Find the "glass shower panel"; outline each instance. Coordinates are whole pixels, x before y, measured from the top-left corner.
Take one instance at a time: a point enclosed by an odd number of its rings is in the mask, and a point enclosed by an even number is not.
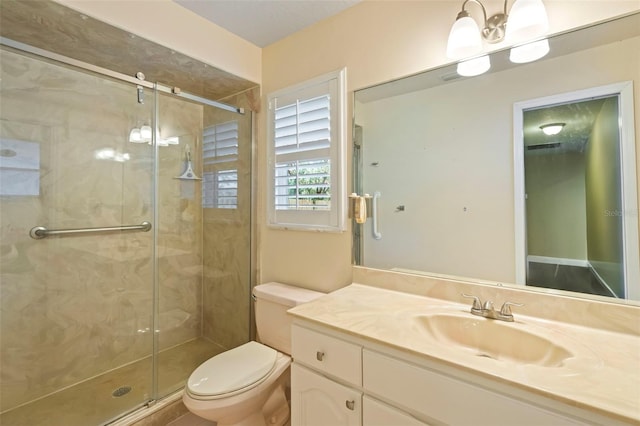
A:
[[[53,229],[79,229],[140,224],[144,221],[153,221],[153,149],[146,139],[147,126],[153,126],[154,93],[146,89],[145,103],[138,103],[136,86],[64,67],[2,48],[1,54],[0,165],[0,344],[0,423],[8,425],[49,425],[53,424],[78,425],[101,424],[147,402],[153,396],[152,373],[153,232],[130,231],[62,235],[36,239],[30,237],[30,230],[37,225]],[[141,129],[143,141],[137,138]]]
[[[212,356],[250,340],[250,300],[251,170],[251,116],[224,111],[217,108],[163,94],[158,94],[158,188],[158,301],[157,366],[158,398],[162,397],[184,386],[191,372],[200,364]]]

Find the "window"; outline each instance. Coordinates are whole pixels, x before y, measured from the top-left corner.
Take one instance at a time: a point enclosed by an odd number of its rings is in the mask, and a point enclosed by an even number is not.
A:
[[[207,127],[203,130],[203,167],[202,204],[204,208],[214,208],[237,209],[238,199],[238,174],[237,170],[238,150],[238,121],[232,121]]]
[[[316,230],[339,231],[344,230],[344,137],[344,87],[345,71],[341,70],[269,95],[269,140],[268,144],[269,174],[269,225],[273,227]]]

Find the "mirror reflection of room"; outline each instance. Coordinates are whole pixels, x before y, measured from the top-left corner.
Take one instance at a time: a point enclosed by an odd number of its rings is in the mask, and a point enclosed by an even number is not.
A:
[[[622,202],[617,96],[612,96],[529,110],[524,112],[524,152],[528,265],[526,285],[531,285],[615,297],[624,297]]]
[[[640,96],[640,69],[637,55],[640,50],[640,14],[634,14],[587,28],[549,38],[550,52],[545,58],[523,65],[509,65],[508,52],[500,51],[491,54],[492,69],[485,74],[469,78],[458,75],[454,64],[355,92],[354,146],[353,151],[354,189],[359,193],[378,194],[376,220],[353,225],[354,263],[365,267],[431,275],[454,276],[504,284],[567,291],[571,295],[639,300],[638,269],[637,205],[635,141],[638,137],[638,108],[633,104]],[[544,104],[526,107],[520,120],[539,120],[534,126],[540,136],[544,124],[563,123],[558,134],[537,141],[528,137],[524,144],[541,146],[523,149],[522,131],[515,128],[516,106],[541,99],[550,100]],[[619,149],[608,156],[589,155],[595,133],[616,130],[618,123],[620,134],[606,136],[610,143],[602,146]],[[628,91],[623,100],[611,93],[559,101],[563,95],[618,85]],[[559,191],[580,183],[582,189],[570,196],[581,200],[582,211],[576,211],[578,204],[567,205],[568,195]],[[552,171],[535,169],[542,164],[559,166]],[[616,158],[607,165],[594,163],[595,159]],[[603,120],[605,111],[619,117]],[[577,116],[585,127],[576,131]],[[630,172],[619,169],[622,164],[631,165]],[[381,240],[372,236],[374,223]],[[525,209],[524,192],[528,195]],[[518,177],[526,169],[527,176]],[[625,229],[635,227],[635,233]]]

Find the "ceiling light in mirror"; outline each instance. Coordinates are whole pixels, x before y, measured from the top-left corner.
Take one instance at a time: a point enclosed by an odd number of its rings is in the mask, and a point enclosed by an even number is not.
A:
[[[459,75],[467,77],[476,76],[484,73],[490,69],[490,59],[488,55],[484,55],[479,57],[459,62],[457,65],[457,72]]]
[[[549,136],[556,135],[562,130],[565,125],[565,123],[549,123],[551,124],[547,124],[540,126],[540,128],[543,132],[544,133]]]

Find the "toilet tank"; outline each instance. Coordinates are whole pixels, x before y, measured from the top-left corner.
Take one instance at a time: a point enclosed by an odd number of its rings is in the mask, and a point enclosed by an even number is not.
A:
[[[324,293],[274,282],[254,286],[253,293],[255,304],[255,315],[258,341],[279,351],[287,354],[291,354],[291,317],[287,314],[287,310],[298,305],[309,302],[323,295]]]

